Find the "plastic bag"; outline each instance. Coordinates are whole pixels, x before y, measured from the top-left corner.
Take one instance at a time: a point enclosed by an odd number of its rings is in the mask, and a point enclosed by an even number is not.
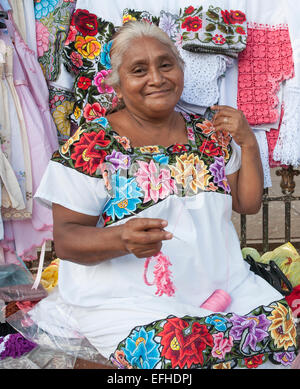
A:
[[[0,265],[0,300],[5,302],[18,301],[25,301],[23,300],[35,301],[40,300],[44,298],[48,295],[46,291],[41,284],[37,289],[31,289],[34,282],[34,279],[32,275],[29,271],[18,265],[11,264],[9,265]]]

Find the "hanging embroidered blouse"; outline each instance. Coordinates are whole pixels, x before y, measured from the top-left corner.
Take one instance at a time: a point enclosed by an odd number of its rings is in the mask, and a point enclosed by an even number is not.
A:
[[[71,73],[76,74],[76,78],[74,84],[74,96],[75,102],[70,120],[78,126],[82,125],[83,123],[98,119],[105,115],[108,110],[116,106],[118,100],[113,89],[105,85],[105,79],[110,71],[110,62],[109,53],[112,42],[110,42],[112,36],[115,31],[114,25],[100,18],[86,10],[77,9],[74,13],[71,22],[68,36],[66,40],[63,55],[64,64]]]
[[[239,10],[226,10],[210,5],[206,11],[202,6],[196,7],[190,6],[180,10],[179,15],[180,34],[178,38],[182,41],[182,49],[194,52],[204,52],[225,54],[237,59],[238,54],[244,50],[246,46],[247,30],[246,14]]]
[[[56,81],[59,77],[61,66],[61,54],[63,49],[64,41],[66,40],[71,19],[72,14],[76,4],[77,3],[73,1],[55,0],[52,4],[48,2],[35,2],[36,36],[38,60],[43,70],[46,80],[51,81]]]
[[[293,77],[294,75],[294,65],[291,44],[287,25],[280,25],[274,26],[250,24],[248,28],[247,48],[239,55],[238,68],[239,73],[238,80],[238,108],[243,111],[248,121],[252,125],[258,125],[266,123],[276,123],[280,114],[278,105],[279,101],[277,95],[280,83]]]

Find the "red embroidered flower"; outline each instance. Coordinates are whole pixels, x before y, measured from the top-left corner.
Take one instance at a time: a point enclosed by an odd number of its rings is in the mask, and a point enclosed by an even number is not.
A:
[[[246,32],[241,26],[237,26],[239,27],[236,27],[236,33],[240,34],[241,35],[245,35],[246,33]]]
[[[75,162],[75,168],[80,168],[89,174],[94,174],[99,164],[104,161],[104,159],[108,152],[102,149],[110,144],[110,140],[105,140],[105,133],[102,129],[98,133],[94,131],[89,133],[83,133],[78,143],[74,144],[74,151],[71,157]]]
[[[82,76],[79,79],[77,84],[80,89],[86,90],[91,86],[92,80],[86,77]]]
[[[183,152],[187,152],[187,149],[185,145],[179,144],[175,144],[172,149],[172,152],[175,153]]]
[[[187,31],[197,31],[202,28],[202,21],[198,16],[192,17],[190,16],[186,18],[182,24],[182,28],[187,29]]]
[[[196,9],[192,6],[190,6],[186,8],[184,13],[186,14],[190,14],[194,12],[193,11]]]
[[[96,35],[98,30],[97,17],[95,14],[93,14],[86,10],[82,9],[77,9],[75,13],[73,15],[71,24],[76,26],[77,29],[84,37],[88,35],[90,36],[94,36]]]
[[[207,347],[213,347],[213,336],[208,332],[207,327],[196,322],[192,323],[192,327],[185,321],[179,318],[173,318],[168,320],[167,321],[163,330],[157,335],[161,337],[161,344],[163,347],[162,356],[171,361],[172,368],[179,366],[181,369],[185,367],[190,368],[192,364],[198,364],[203,365],[204,360],[203,356],[203,352]]]
[[[227,10],[223,11],[221,11],[224,23],[228,24],[226,25],[233,24],[238,24],[242,23],[246,21],[246,16],[243,12],[236,10],[230,10],[230,12]]]
[[[106,109],[97,102],[97,103],[90,104],[88,103],[84,108],[84,118],[88,120],[86,121],[92,121],[103,116],[105,116],[106,112]]]
[[[222,152],[221,147],[216,146],[216,145],[213,141],[209,141],[205,142],[205,140],[199,148],[200,152],[205,154],[209,156],[218,156],[222,154]]]
[[[263,363],[263,355],[261,354],[262,355],[258,355],[251,358],[246,358],[244,359],[246,367],[250,369],[252,368],[256,368]]]
[[[230,19],[232,24],[240,24],[245,22],[246,20],[246,15],[242,12],[238,10],[231,10],[230,13]]]
[[[223,18],[224,24],[225,22],[228,26],[231,23],[230,18],[230,12],[227,10],[223,11],[221,11],[221,13]]]
[[[216,45],[217,44],[222,45],[226,43],[226,39],[223,36],[223,35],[216,34],[212,39]]]

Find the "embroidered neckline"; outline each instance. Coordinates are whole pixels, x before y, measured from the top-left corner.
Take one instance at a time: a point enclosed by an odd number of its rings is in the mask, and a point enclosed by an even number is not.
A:
[[[128,142],[125,148],[122,144],[122,146],[127,153],[134,154],[140,154],[141,152],[145,155],[166,154],[170,154],[188,152],[193,151],[198,148],[195,141],[195,137],[194,130],[192,124],[192,119],[193,115],[187,120],[181,112],[179,112],[184,120],[185,124],[185,128],[186,134],[188,138],[188,142],[183,144],[176,143],[169,146],[164,146],[156,144],[154,145],[147,145],[131,147],[131,140],[127,136],[121,135],[113,129],[112,125],[108,122],[105,130],[114,137],[118,137],[114,139],[121,139],[129,141]]]

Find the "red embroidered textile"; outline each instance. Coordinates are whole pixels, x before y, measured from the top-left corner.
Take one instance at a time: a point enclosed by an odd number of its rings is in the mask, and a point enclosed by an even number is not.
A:
[[[238,108],[243,111],[250,125],[257,125],[271,123],[275,123],[279,117],[278,107],[279,101],[277,95],[281,82],[294,77],[294,65],[291,44],[288,27],[284,25],[273,26],[263,25],[256,25],[248,28],[247,47],[239,56],[238,67],[238,96],[237,98]]]

